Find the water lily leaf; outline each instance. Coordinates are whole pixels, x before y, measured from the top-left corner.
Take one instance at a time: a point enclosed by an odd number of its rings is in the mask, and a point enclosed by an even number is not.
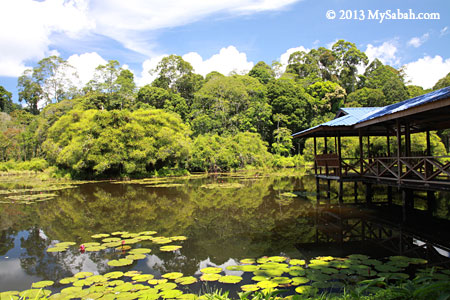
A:
[[[287,271],[289,269],[287,264],[283,263],[270,262],[259,265],[259,267],[262,269],[277,269]]]
[[[102,275],[95,275],[90,277],[89,277],[85,280],[92,282],[92,283],[105,282],[109,279],[108,278]]]
[[[419,258],[411,258],[410,261],[410,263],[415,264],[426,264],[429,262],[425,259]]]
[[[316,293],[317,289],[314,287],[308,285],[304,285],[296,288],[295,290],[298,294],[302,294],[309,295]]]
[[[391,265],[395,267],[401,268],[405,268],[409,266],[409,261],[396,260],[394,261],[390,261],[387,263],[385,264]]]
[[[111,242],[103,243],[101,246],[109,248],[115,248],[119,246],[121,246],[121,242],[120,240],[116,242]]]
[[[29,289],[19,293],[20,297],[23,299],[39,299],[42,297],[48,297],[51,293],[51,291],[49,290],[37,289]]]
[[[314,282],[310,285],[312,286],[320,289],[328,289],[332,287],[332,284],[328,281],[316,281],[318,282]]]
[[[241,258],[240,263],[245,264],[253,264],[255,263],[255,259],[249,258],[245,258],[247,259],[242,259]]]
[[[121,239],[117,237],[110,237],[102,239],[103,244],[104,243],[108,243],[117,242],[121,241]]]
[[[271,279],[271,281],[278,284],[279,285],[286,285],[290,283],[291,283],[292,279],[291,279],[287,277],[275,277]]]
[[[135,238],[141,241],[146,241],[153,240],[154,237],[152,236],[139,236]]]
[[[257,262],[261,264],[266,263],[269,261],[268,257],[262,257],[260,258],[259,259],[258,257]]]
[[[52,246],[57,247],[62,247],[66,248],[67,247],[76,245],[76,243],[74,242],[60,242],[55,244]]]
[[[305,270],[301,269],[302,270],[293,270],[289,272],[289,275],[294,276],[304,276],[306,274]]]
[[[52,248],[47,248],[47,250],[46,251],[51,253],[52,252],[63,252],[67,250],[67,248],[65,247],[50,247]]]
[[[333,274],[337,274],[339,271],[336,269],[331,268],[327,267],[323,268],[322,267],[321,272],[322,272],[326,274],[330,274],[329,275]]]
[[[215,281],[219,280],[222,275],[218,274],[204,273],[206,274],[203,274],[200,278],[200,280],[205,281]]]
[[[148,236],[153,235],[157,233],[156,231],[144,231],[137,234],[141,236],[143,235]]]
[[[170,298],[176,298],[182,295],[183,293],[182,291],[175,289],[171,289],[173,290],[165,290],[160,293],[160,296],[165,299]]]
[[[208,274],[214,274],[222,272],[222,269],[218,267],[208,267],[201,269],[200,272]]]
[[[330,280],[331,278],[331,276],[326,274],[318,273],[313,273],[311,274],[307,274],[307,277],[312,280],[317,281],[323,281]]]
[[[64,278],[59,281],[60,284],[69,284],[77,281],[79,279],[75,277],[66,277],[68,278]]]
[[[131,238],[130,239],[126,239],[122,240],[122,244],[123,243],[126,245],[134,244],[140,242],[140,240],[139,239]]]
[[[90,247],[94,247],[102,245],[98,242],[89,242],[87,243],[82,243],[86,248]]]
[[[115,249],[118,251],[126,251],[131,249],[131,246],[127,245],[123,245],[118,247]]]
[[[165,252],[169,252],[178,250],[178,249],[182,248],[182,246],[174,245],[167,245],[169,246],[164,246],[160,247],[160,250]]]
[[[257,276],[273,277],[277,277],[281,276],[284,272],[284,270],[278,269],[268,269],[264,270],[258,270],[252,273]]]
[[[295,259],[291,259],[289,262],[290,265],[305,265],[306,261],[305,263],[305,260]]]
[[[17,300],[19,299],[18,294],[19,296],[19,292],[17,291],[7,291],[3,292],[0,292],[0,299],[13,300]]]
[[[310,282],[310,279],[309,279],[305,277],[295,277],[291,278],[292,280],[292,285],[297,285],[304,284]]]
[[[151,249],[145,248],[139,248],[135,249],[132,249],[128,252],[131,254],[146,254],[151,252]]]
[[[152,285],[156,285],[168,282],[168,279],[152,279],[148,281],[148,284]]]
[[[93,284],[94,283],[85,279],[83,279],[78,281],[77,281],[73,283],[73,286],[78,287],[88,286]]]
[[[161,283],[155,286],[156,289],[164,291],[169,290],[175,289],[177,287],[176,283],[170,282],[164,282],[166,283]]]
[[[108,234],[102,233],[100,234],[96,234],[91,236],[91,237],[96,239],[99,238],[105,238],[111,236]]]
[[[172,242],[173,241],[169,238],[163,237],[155,237],[151,240],[155,243],[158,244],[167,244]]]
[[[123,280],[111,280],[113,281],[109,281],[107,284],[108,286],[113,287],[117,286],[122,285],[125,283]]]
[[[92,293],[88,294],[85,296],[81,298],[83,299],[93,299],[93,300],[101,298],[104,294],[105,293]]]
[[[231,271],[242,271],[242,266],[238,265],[229,265],[231,266],[226,266],[226,268],[224,269]]]
[[[261,288],[258,285],[254,284],[249,284],[247,285],[242,285],[241,288],[244,292],[251,292],[259,290]]]
[[[86,246],[85,251],[90,252],[97,252],[103,250],[104,250],[108,247],[103,246],[99,245],[101,246],[87,247]]]
[[[112,279],[116,279],[122,277],[123,277],[124,273],[120,271],[113,271],[115,272],[111,272],[104,274],[104,277]]]
[[[72,294],[81,292],[82,288],[83,287],[79,287],[75,286],[76,287],[71,286],[73,287],[68,287],[61,290],[61,294]]]
[[[193,294],[183,294],[175,298],[182,300],[195,300],[199,297],[197,295]]]
[[[231,275],[227,275],[225,276],[221,276],[223,277],[219,278],[219,282],[224,283],[235,284],[241,282],[243,278],[240,276]]]
[[[119,232],[115,232],[111,233],[111,235],[116,236],[121,236],[128,233],[129,232],[123,231],[117,231]]]
[[[270,280],[271,277],[269,277],[257,275],[258,276],[253,276],[252,279],[254,281],[265,281]]]
[[[134,276],[133,275],[132,280],[138,282],[142,282],[150,280],[154,278],[154,275],[150,274],[142,274],[138,275]]]
[[[137,233],[124,233],[123,235],[122,233],[122,238],[124,239],[135,238],[139,236],[139,234]]]
[[[174,236],[169,238],[173,241],[182,241],[187,240],[187,237],[185,236]]]
[[[269,280],[265,281],[261,281],[257,283],[257,286],[263,289],[267,289],[274,288],[278,286],[278,284]]]
[[[161,276],[164,278],[175,280],[175,279],[183,277],[183,273],[177,272],[169,272],[171,273],[167,273]]]
[[[79,272],[77,273],[73,276],[80,279],[82,278],[86,278],[94,275],[93,274],[92,272]]]
[[[243,187],[243,185],[239,183],[235,182],[230,182],[232,183],[216,183],[204,184],[200,186],[201,188],[212,189],[222,188],[231,189],[237,189]]]
[[[260,266],[256,265],[242,265],[241,267],[240,265],[240,270],[244,272],[254,272],[258,270],[259,270]]]
[[[365,260],[369,259],[369,256],[360,254],[350,254],[352,255],[348,255],[348,258],[356,260]]]
[[[113,290],[116,292],[127,292],[131,291],[134,287],[132,283],[128,282],[125,282],[124,284],[116,286]]]
[[[146,255],[144,254],[131,254],[129,255],[128,255],[124,258],[131,260],[136,260],[145,259],[146,257]]]
[[[409,279],[410,276],[408,275],[409,274],[396,272],[392,273],[387,273],[381,272],[376,275],[379,277],[384,277],[388,279],[397,279],[404,280]]]
[[[268,261],[275,262],[283,262],[287,260],[287,257],[277,256],[270,256],[272,257],[268,257]]]
[[[191,276],[186,276],[188,277],[182,277],[175,279],[175,282],[182,285],[189,285],[197,282],[197,279],[195,277]]]
[[[394,266],[387,264],[383,264],[385,265],[379,265],[375,266],[375,269],[380,272],[397,272],[401,270],[401,269]]]
[[[123,259],[113,260],[109,261],[108,264],[110,266],[117,267],[131,265],[133,262],[133,260],[125,259],[127,258],[121,258]]]
[[[32,288],[42,288],[46,287],[51,286],[54,284],[54,281],[50,281],[48,280],[46,281],[41,281],[33,283],[32,284]]]

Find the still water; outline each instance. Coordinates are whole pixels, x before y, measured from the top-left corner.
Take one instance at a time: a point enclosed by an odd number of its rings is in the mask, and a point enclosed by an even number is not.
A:
[[[84,183],[73,188],[57,191],[57,197],[46,201],[29,204],[0,203],[0,291],[29,289],[32,283],[41,280],[57,281],[81,271],[88,271],[98,275],[117,270],[123,271],[136,270],[157,276],[169,272],[181,272],[187,275],[198,275],[200,269],[210,266],[224,267],[238,263],[240,259],[276,255],[306,259],[319,255],[330,255],[338,250],[340,255],[355,253],[368,253],[367,247],[345,249],[342,243],[359,239],[341,235],[339,243],[331,236],[324,238],[324,234],[319,232],[321,226],[316,205],[315,182],[312,176],[302,176],[295,174],[274,176],[252,175],[221,175],[154,181]],[[48,253],[46,249],[57,242],[70,241],[79,244],[95,241],[91,236],[100,233],[111,233],[117,231],[139,232],[153,230],[161,236],[186,236],[181,249],[174,252],[161,252],[158,247],[149,247],[153,250],[145,259],[136,261],[130,266],[113,268],[106,263],[112,258],[110,254],[101,252],[80,252],[76,246],[62,253]],[[438,202],[431,215],[445,221],[448,217],[448,200],[438,196]],[[353,188],[349,185],[344,202],[353,202]],[[382,256],[395,252],[372,252],[367,254]],[[362,211],[357,206],[349,211]],[[381,199],[385,196],[381,194],[374,198]]]

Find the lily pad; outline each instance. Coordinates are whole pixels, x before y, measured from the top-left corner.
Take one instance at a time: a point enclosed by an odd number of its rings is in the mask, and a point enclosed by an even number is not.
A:
[[[148,236],[153,235],[157,233],[156,231],[142,231],[144,232],[140,232],[139,235],[141,236],[143,235]]]
[[[156,289],[164,291],[175,289],[177,287],[176,283],[170,282],[164,282],[166,283],[161,283],[155,286]]]
[[[47,281],[41,281],[33,283],[32,284],[32,288],[44,288],[50,286],[52,286],[54,283],[54,281],[49,281],[49,280]]]
[[[255,263],[255,259],[249,258],[245,258],[247,259],[242,259],[241,258],[240,263],[245,264],[253,264]]]
[[[119,246],[121,246],[121,242],[119,238],[119,241],[114,242],[110,242],[104,243],[100,246],[103,246],[109,248],[115,248]]]
[[[131,254],[129,255],[128,255],[124,258],[131,260],[136,260],[145,259],[146,257],[146,255],[144,254]]]
[[[57,243],[53,246],[56,247],[67,247],[72,246],[77,244],[74,242],[60,242],[58,243]]]
[[[171,298],[176,298],[182,295],[183,293],[182,291],[175,289],[171,289],[173,290],[166,290],[161,292],[160,295],[163,299],[167,299],[168,298],[173,299]]]
[[[306,261],[305,263],[305,260],[295,259],[291,259],[289,262],[290,265],[305,265]]]
[[[242,282],[242,277],[240,276],[231,275],[227,275],[225,276],[221,276],[223,277],[219,278],[219,282],[224,283],[235,284],[240,282],[241,280]]]
[[[139,248],[135,249],[131,249],[129,252],[131,254],[147,254],[151,252],[151,249],[145,248]]]
[[[289,275],[294,276],[304,276],[306,274],[305,270],[301,269],[303,270],[293,270],[289,272]]]
[[[253,292],[258,290],[261,288],[258,285],[254,284],[248,284],[246,285],[242,285],[241,288],[244,292]]]
[[[169,272],[171,273],[167,273],[161,276],[164,278],[175,280],[175,279],[183,277],[183,273],[177,272]]]
[[[63,252],[67,250],[67,248],[65,247],[50,247],[52,248],[47,248],[47,250],[46,251],[50,253],[55,252]]]
[[[79,279],[75,277],[66,277],[68,278],[64,278],[59,281],[60,284],[69,284],[77,281]]]
[[[19,293],[20,297],[23,299],[39,299],[42,297],[48,297],[51,293],[51,291],[49,290],[37,289],[29,289]]]
[[[218,274],[204,273],[206,274],[204,274],[199,278],[203,281],[215,281],[219,280],[222,275]]]
[[[110,234],[100,233],[102,234],[96,234],[91,236],[91,237],[96,239],[99,238],[106,238],[110,236]]]
[[[102,242],[105,243],[117,242],[121,241],[121,239],[117,237],[110,237],[102,239]]]
[[[260,267],[257,265],[242,265],[241,267],[240,265],[240,270],[244,272],[253,272],[257,271]]]
[[[257,281],[257,282],[261,281],[265,281],[270,280],[271,277],[269,277],[257,275],[258,276],[253,276],[252,279],[253,281]]]
[[[271,279],[271,281],[278,284],[279,285],[286,285],[290,283],[291,283],[292,279],[291,279],[287,277],[275,277]]]
[[[78,287],[74,286],[76,287],[71,286],[73,287],[68,287],[61,290],[61,294],[70,294],[79,293],[82,289],[82,287]]]
[[[129,232],[121,231],[117,231],[119,232],[115,232],[111,233],[111,235],[116,236],[121,236],[128,233]]]
[[[90,247],[94,247],[102,245],[98,242],[89,242],[87,243],[83,243],[83,244],[86,248]]]
[[[222,269],[218,267],[207,267],[202,269],[199,271],[205,274],[216,274],[222,272]]]
[[[196,296],[198,295],[193,294],[183,294],[179,296],[175,299],[184,300],[195,300],[200,297]]]
[[[366,255],[358,254],[352,254],[347,256],[351,259],[361,260],[361,261],[369,259],[370,258]]]
[[[164,246],[160,247],[160,250],[166,252],[170,252],[175,251],[182,248],[182,246],[176,245],[167,245],[169,246]]]
[[[148,281],[148,284],[152,285],[156,285],[168,282],[168,279],[152,279]]]
[[[167,244],[172,242],[173,241],[169,238],[163,237],[156,237],[152,239],[153,242],[157,244]]]
[[[93,274],[92,272],[79,272],[77,273],[73,276],[80,279],[82,278],[86,278],[94,275]]]
[[[278,284],[269,280],[265,281],[261,281],[257,283],[257,286],[263,289],[266,289],[275,288],[279,285]]]
[[[310,279],[309,279],[305,277],[295,277],[291,278],[292,280],[292,285],[299,285],[304,284],[310,282]]]
[[[133,263],[133,260],[128,259],[124,258],[121,259],[115,260],[113,260],[109,261],[108,264],[109,266],[118,267],[130,265]]]
[[[298,294],[302,294],[309,295],[316,293],[317,289],[314,287],[308,285],[304,285],[296,288],[295,290]]]
[[[131,239],[126,239],[122,240],[122,244],[123,243],[126,245],[135,244],[139,242],[140,242],[140,240],[135,238],[129,238]]]
[[[182,241],[187,240],[187,237],[185,236],[174,236],[169,238],[173,241]]]
[[[138,275],[134,276],[133,275],[132,280],[138,282],[142,282],[150,280],[154,278],[154,275],[150,274],[142,274]]]
[[[189,285],[197,282],[197,279],[195,277],[191,276],[186,276],[188,277],[182,277],[175,279],[175,282],[182,285]]]
[[[99,245],[101,246],[87,247],[86,246],[85,251],[90,252],[97,252],[103,250],[104,250],[108,247],[103,246]]]
[[[268,261],[275,262],[283,262],[287,260],[287,258],[286,257],[278,256],[271,256],[273,257],[268,257]]]
[[[118,247],[115,249],[118,251],[127,251],[131,249],[131,246],[127,245],[123,245]]]

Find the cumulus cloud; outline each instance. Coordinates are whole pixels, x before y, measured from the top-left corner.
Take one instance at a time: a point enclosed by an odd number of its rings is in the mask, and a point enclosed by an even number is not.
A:
[[[107,64],[107,61],[101,57],[98,53],[94,52],[86,53],[79,55],[76,54],[71,56],[67,59],[68,63],[76,69],[78,76],[79,81],[76,85],[79,87],[85,86],[87,82],[89,82],[93,77],[95,70],[99,65],[103,65]]]
[[[186,54],[182,56],[184,60],[188,61],[193,67],[196,73],[200,74],[204,76],[212,71],[217,71],[225,75],[227,75],[232,72],[235,72],[239,74],[243,73],[247,73],[253,66],[253,62],[249,62],[245,53],[239,51],[233,46],[228,46],[227,48],[223,48],[216,54],[205,60],[196,52],[191,52]]]
[[[450,57],[444,60],[441,56],[437,55],[434,57],[426,56],[415,61],[405,65],[405,72],[407,76],[407,79],[411,81],[411,84],[421,86],[426,89],[433,87],[436,82],[450,72]]]
[[[416,48],[420,47],[423,43],[427,41],[429,37],[429,33],[426,33],[420,37],[414,37],[409,40],[408,43],[409,46],[412,46]]]
[[[21,74],[26,67],[24,63],[28,60],[37,60],[54,53],[49,48],[51,42],[51,34],[59,32],[73,38],[79,36],[83,31],[94,28],[92,22],[88,19],[86,14],[87,6],[87,0],[74,0],[70,1],[58,0],[46,0],[42,1],[22,0],[16,0],[12,1],[0,1],[0,11],[2,11],[2,18],[0,18],[0,56],[0,76],[17,76]]]
[[[398,49],[393,41],[388,41],[390,42],[385,42],[381,45],[377,47],[371,44],[368,44],[365,52],[369,60],[369,61],[373,61],[377,57],[382,63],[387,64],[394,65],[398,65],[400,62],[399,58],[396,55]]]

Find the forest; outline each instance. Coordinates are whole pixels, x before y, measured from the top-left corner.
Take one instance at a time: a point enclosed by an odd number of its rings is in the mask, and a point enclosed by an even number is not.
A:
[[[105,65],[98,66],[91,81],[81,88],[72,82],[77,75],[67,61],[55,55],[42,59],[34,68],[26,70],[18,80],[18,98],[22,105],[13,103],[12,94],[0,85],[0,171],[19,170],[51,170],[52,176],[87,179],[92,178],[141,177],[178,173],[213,171],[227,171],[245,168],[295,167],[312,159],[311,141],[292,140],[291,134],[332,119],[340,107],[384,106],[421,95],[450,85],[450,72],[429,90],[408,83],[402,68],[396,69],[376,59],[370,63],[366,54],[349,41],[339,40],[329,49],[321,48],[291,53],[286,70],[277,60],[270,65],[260,61],[246,74],[221,74],[213,71],[204,77],[195,73],[193,67],[178,55],[165,56],[151,73],[157,76],[154,81],[141,87],[136,86],[133,73],[113,59]],[[449,131],[441,131],[432,134],[433,152],[442,155],[447,154]],[[425,144],[425,137],[419,134],[414,136],[414,146],[420,150]],[[358,152],[354,143],[348,143],[344,151],[350,154]],[[381,142],[373,139],[374,149],[384,147]]]

